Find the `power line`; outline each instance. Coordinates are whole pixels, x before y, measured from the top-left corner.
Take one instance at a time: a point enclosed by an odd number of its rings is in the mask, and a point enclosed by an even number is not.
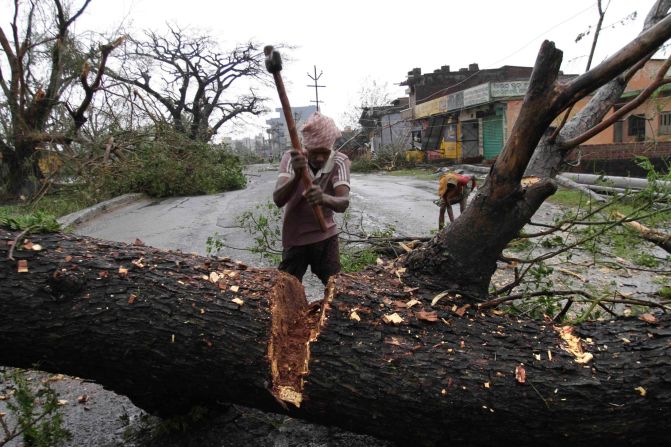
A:
[[[319,104],[323,102],[319,100],[318,93],[318,88],[322,88],[326,86],[322,85],[318,85],[318,81],[324,72],[320,70],[320,74],[318,76],[316,70],[316,65],[312,67],[314,67],[314,76],[310,75],[310,73],[307,73],[307,76],[314,81],[314,85],[308,85],[308,87],[314,87],[315,89],[315,96],[316,100],[312,101],[313,100],[309,101],[312,102],[316,103],[317,112],[321,110]]]

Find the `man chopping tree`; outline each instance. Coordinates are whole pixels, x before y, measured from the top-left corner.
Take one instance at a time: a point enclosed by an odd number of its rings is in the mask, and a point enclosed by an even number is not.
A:
[[[283,252],[279,270],[286,271],[301,281],[309,265],[313,273],[326,285],[329,277],[340,271],[338,232],[334,217],[334,212],[343,213],[349,206],[350,176],[348,156],[333,150],[336,139],[340,136],[340,132],[332,119],[315,111],[308,119],[302,128],[303,144],[308,154],[295,149],[285,152],[280,163],[278,179],[273,194],[274,203],[279,207],[285,206],[282,234]],[[323,209],[325,227],[321,227],[313,211],[315,205]],[[300,177],[305,168],[313,184],[306,190]]]

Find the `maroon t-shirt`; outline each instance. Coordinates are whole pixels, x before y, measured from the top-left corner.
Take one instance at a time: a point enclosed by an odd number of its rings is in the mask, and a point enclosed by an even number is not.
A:
[[[303,195],[304,190],[303,183],[299,182],[296,189],[284,208],[284,216],[282,238],[284,248],[310,244],[324,240],[337,234],[337,229],[334,219],[334,212],[326,207],[322,207],[327,228],[327,232],[322,232],[318,222],[315,217],[311,207]],[[335,195],[335,187],[342,185],[350,187],[350,162],[347,156],[339,152],[333,152],[334,162],[330,172],[324,172],[324,168],[314,174],[309,166],[307,170],[312,182],[319,185],[324,193],[331,195]],[[279,177],[291,178],[295,175],[291,163],[290,150],[283,154],[279,169]]]

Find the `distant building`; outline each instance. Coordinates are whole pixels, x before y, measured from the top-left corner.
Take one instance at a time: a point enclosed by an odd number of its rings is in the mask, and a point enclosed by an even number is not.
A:
[[[359,119],[359,123],[369,142],[372,154],[385,147],[392,147],[406,150],[412,148],[411,135],[411,122],[401,119],[401,111],[408,108],[408,97],[397,98],[388,105],[369,107],[364,107]]]
[[[416,68],[409,72],[406,80],[400,85],[406,85],[409,96],[409,107],[400,113],[403,119],[411,120],[413,141],[426,153],[426,159],[445,158],[460,162],[493,159],[500,153],[519,111],[518,102],[521,102],[526,92],[533,67],[505,66],[494,69],[479,69],[478,64],[472,64],[453,73],[447,65],[431,73],[422,75],[420,69]]]
[[[269,142],[269,155],[275,157],[279,156],[286,150],[291,148],[291,141],[288,130],[284,113],[282,108],[276,108],[275,111],[279,112],[280,116],[268,119],[266,123],[269,127],[267,131]],[[299,130],[310,115],[318,110],[315,105],[300,107],[292,107],[292,111],[297,130]]]

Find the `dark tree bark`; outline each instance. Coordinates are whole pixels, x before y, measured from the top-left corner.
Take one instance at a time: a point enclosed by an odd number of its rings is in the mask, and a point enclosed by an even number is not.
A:
[[[574,443],[659,443],[668,438],[665,420],[671,409],[669,316],[652,323],[632,318],[582,325],[572,331],[585,353],[571,352],[567,330],[546,323],[499,316],[470,308],[446,296],[431,307],[432,296],[404,286],[404,272],[391,266],[375,268],[356,275],[341,274],[331,280],[321,312],[307,304],[301,285],[291,276],[272,270],[258,270],[233,262],[60,234],[31,236],[28,245],[22,241],[13,251],[14,260],[8,259],[9,244],[18,234],[0,230],[0,346],[0,364],[41,369],[84,377],[130,397],[141,408],[163,416],[183,412],[191,406],[234,402],[407,443],[489,445],[506,441],[521,445],[570,445]],[[396,324],[385,321],[395,313],[403,320]],[[28,272],[18,273],[20,261],[24,261]]]

